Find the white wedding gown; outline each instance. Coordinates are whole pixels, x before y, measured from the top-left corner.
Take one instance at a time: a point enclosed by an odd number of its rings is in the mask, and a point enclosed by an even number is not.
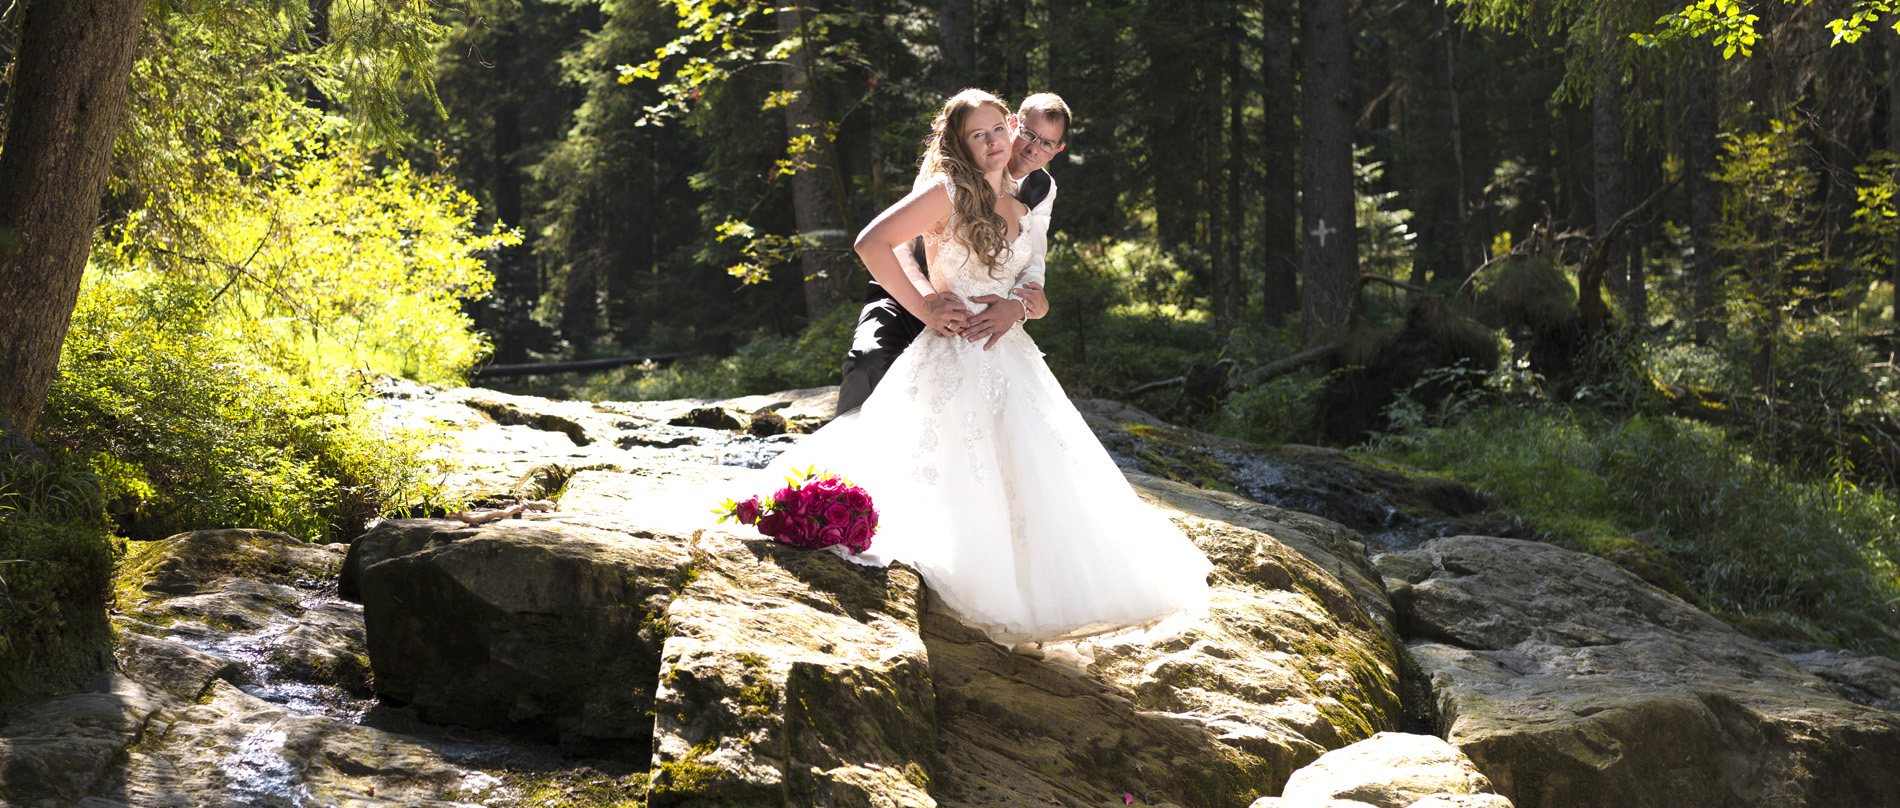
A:
[[[773,462],[772,472],[811,466],[848,477],[872,495],[882,520],[869,554],[910,563],[953,615],[1001,643],[1058,642],[1154,624],[1176,613],[1206,611],[1210,564],[1200,550],[1166,518],[1140,500],[1063,391],[1035,343],[1018,325],[991,348],[927,330],[897,358],[865,405],[836,419]],[[944,238],[930,273],[966,302],[984,294],[1007,295],[1031,259],[1030,239],[1042,239],[1046,222],[1025,223],[996,279],[954,239]]]

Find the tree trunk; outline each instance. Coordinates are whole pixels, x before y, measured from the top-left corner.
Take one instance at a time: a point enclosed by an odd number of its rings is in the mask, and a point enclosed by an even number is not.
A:
[[[1028,57],[1030,46],[1028,37],[1027,0],[1007,0],[1008,24],[1008,41],[1007,82],[1008,102],[1018,103],[1029,94]]]
[[[788,55],[781,73],[781,88],[797,95],[785,108],[787,140],[810,134],[815,143],[802,159],[808,166],[793,174],[792,181],[795,222],[805,246],[800,255],[807,314],[814,318],[843,300],[855,261],[846,261],[854,233],[847,232],[842,183],[827,134],[823,100],[808,64],[809,53],[803,47]],[[777,13],[778,30],[785,39],[800,37],[803,24],[802,11],[795,5]]]
[[[1900,34],[1889,37],[1888,62],[1888,89],[1889,117],[1887,135],[1887,148],[1889,152],[1900,156]],[[1889,280],[1892,286],[1892,318],[1900,325],[1900,235],[1890,249],[1892,260],[1889,273]],[[1896,167],[1895,181],[1900,183],[1900,167]]]
[[[1300,0],[1301,79],[1302,229],[1304,233],[1302,275],[1302,345],[1312,347],[1336,340],[1348,324],[1357,269],[1352,130],[1351,32],[1347,26],[1347,4],[1336,0]]]
[[[1594,217],[1596,238],[1602,239],[1624,212],[1625,163],[1622,124],[1622,103],[1615,69],[1606,67],[1596,79],[1592,106],[1593,128]],[[1607,246],[1605,285],[1627,312],[1629,305],[1627,266],[1627,240],[1619,240]]]
[[[36,427],[55,374],[72,315],[111,164],[112,148],[125,113],[127,91],[146,3],[127,0],[32,0],[21,15],[13,86],[0,143],[0,313],[0,414],[29,438]]]
[[[1237,23],[1237,9],[1229,9],[1230,23],[1228,29],[1227,94],[1228,102],[1227,151],[1224,162],[1226,167],[1226,203],[1224,212],[1226,241],[1223,263],[1225,282],[1229,295],[1229,304],[1225,314],[1230,325],[1245,306],[1248,295],[1241,271],[1242,213],[1242,175],[1246,165],[1245,156],[1247,145],[1244,117],[1240,49],[1241,31]],[[1223,341],[1227,329],[1222,329]]]
[[[1299,266],[1296,207],[1295,117],[1296,105],[1294,66],[1293,4],[1277,0],[1264,0],[1262,53],[1263,123],[1261,134],[1264,174],[1261,183],[1263,218],[1260,244],[1263,273],[1263,316],[1268,326],[1283,326],[1287,316],[1298,309],[1297,271]]]
[[[1716,144],[1719,123],[1715,102],[1715,69],[1705,48],[1696,48],[1690,53],[1686,72],[1685,150],[1690,221],[1693,244],[1692,275],[1694,279],[1693,300],[1696,344],[1705,346],[1721,338],[1725,331],[1725,315],[1718,296],[1719,270],[1715,245],[1715,230],[1719,223],[1719,186],[1711,175],[1717,171]]]
[[[1429,99],[1414,117],[1419,121],[1419,140],[1425,160],[1412,174],[1422,188],[1421,205],[1417,215],[1418,237],[1411,277],[1413,284],[1424,285],[1432,279],[1462,278],[1466,272],[1460,234],[1460,167],[1458,161],[1442,159],[1453,150],[1456,100],[1451,57],[1453,30],[1442,0],[1428,3],[1428,45],[1423,51],[1431,81]]]
[[[976,75],[975,52],[975,20],[976,16],[974,0],[941,0],[939,8],[939,22],[943,61],[944,92],[947,96],[972,85]],[[781,31],[789,12],[781,11]]]

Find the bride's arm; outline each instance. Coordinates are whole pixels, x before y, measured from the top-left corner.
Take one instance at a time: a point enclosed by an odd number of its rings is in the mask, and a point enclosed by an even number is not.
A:
[[[873,220],[857,237],[853,247],[874,278],[910,313],[946,337],[959,333],[969,313],[953,295],[927,293],[914,284],[899,263],[894,250],[911,239],[946,222],[951,214],[951,205],[948,194],[940,184],[917,189]]]

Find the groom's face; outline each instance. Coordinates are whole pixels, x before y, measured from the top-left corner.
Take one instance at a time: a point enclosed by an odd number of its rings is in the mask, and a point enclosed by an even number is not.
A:
[[[1013,148],[1010,169],[1012,175],[1020,177],[1043,167],[1058,153],[1066,147],[1064,127],[1059,123],[1047,118],[1039,112],[1029,111],[1019,117],[1019,126]]]

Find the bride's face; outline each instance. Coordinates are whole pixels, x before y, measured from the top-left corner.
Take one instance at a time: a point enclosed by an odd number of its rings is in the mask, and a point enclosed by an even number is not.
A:
[[[980,105],[966,114],[962,122],[962,140],[970,160],[985,174],[1002,171],[1010,160],[1013,137],[1005,112],[988,105]]]

